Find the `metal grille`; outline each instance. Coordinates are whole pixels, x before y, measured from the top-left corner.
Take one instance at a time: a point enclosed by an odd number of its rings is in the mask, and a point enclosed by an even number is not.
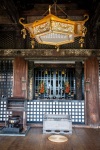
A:
[[[59,101],[55,100],[37,100],[33,101],[28,101],[27,104],[27,120],[28,122],[32,122],[36,123],[37,122],[42,122],[43,120],[43,116],[45,113],[48,114],[66,114],[71,116],[72,120],[73,123],[77,123],[84,124],[85,120],[84,122],[84,101],[80,100],[57,100]]]
[[[55,100],[32,100],[30,101],[31,100],[27,101],[27,122],[32,123],[42,123],[44,114],[62,114],[67,115],[69,114],[71,116],[72,120],[73,123],[80,124],[84,124],[85,121],[84,116],[84,101],[80,100],[57,100],[59,101]],[[8,112],[8,110],[6,113],[6,101],[1,99],[0,102],[0,122],[4,121],[8,119],[8,116],[12,114],[12,112]]]
[[[13,31],[7,31],[3,32],[4,31],[0,32],[0,48],[5,49],[11,49],[15,48],[15,35]]]
[[[74,99],[75,93],[75,68],[67,68],[57,69],[51,68],[53,69],[49,69],[37,68],[39,69],[35,69],[35,98],[40,98],[42,94],[40,94],[39,87],[39,86],[42,80],[44,82],[45,90],[44,94],[43,95],[44,98],[50,98],[50,99],[55,97],[56,98],[61,98],[59,99],[65,98],[70,99]],[[70,87],[70,92],[67,93],[69,94],[65,94],[65,83],[68,82]]]
[[[6,60],[2,61],[1,59],[0,64],[0,97],[11,97],[12,96],[12,92],[13,80],[13,72],[12,61],[10,60]]]

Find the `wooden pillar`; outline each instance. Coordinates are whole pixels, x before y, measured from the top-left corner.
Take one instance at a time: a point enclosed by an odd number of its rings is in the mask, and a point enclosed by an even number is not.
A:
[[[35,99],[34,90],[34,62],[30,61],[29,61],[28,65],[29,67],[28,71],[29,69],[28,76],[28,98],[29,100],[33,100],[34,97]]]
[[[19,56],[15,58],[13,66],[13,79],[14,77],[13,82],[13,97],[20,97],[27,98],[27,87],[28,75],[27,77],[28,73],[27,74],[28,70],[28,65],[26,59],[25,61],[23,57],[19,57]]]
[[[86,59],[84,67],[85,71],[84,69],[85,75],[85,118],[86,124],[91,126],[96,127],[98,126],[100,122],[99,121],[99,97],[98,78],[99,74],[98,76],[99,63],[96,57],[94,56],[95,57],[90,57],[87,61]]]
[[[76,86],[76,99],[78,100],[82,100],[82,62],[75,62],[75,72]]]

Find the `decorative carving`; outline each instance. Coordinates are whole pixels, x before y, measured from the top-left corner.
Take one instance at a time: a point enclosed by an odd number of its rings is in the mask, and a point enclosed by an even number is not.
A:
[[[78,100],[82,100],[82,62],[75,62],[75,70],[76,84],[76,99]]]
[[[42,63],[38,64],[34,64],[34,68],[54,68],[58,68],[58,64],[48,64],[50,65],[46,64],[40,64]],[[75,68],[75,64],[59,64],[59,68],[62,68],[60,69],[65,68]],[[46,69],[44,69],[44,70],[45,70]]]
[[[34,78],[33,80],[34,68],[34,63],[29,61],[28,64],[28,99],[31,100],[33,99],[33,82]]]
[[[49,57],[49,59],[53,59],[55,57],[56,60],[60,59],[61,60],[69,60],[70,58],[70,61],[72,57],[76,57],[74,58],[78,60],[84,59],[83,60],[90,56],[92,56],[94,51],[98,52],[94,55],[96,55],[96,57],[100,57],[100,51],[99,49],[95,50],[97,49],[93,50],[95,49],[66,49],[68,50],[64,49],[59,50],[59,52],[58,52],[54,49],[47,49],[49,50],[41,49],[0,49],[0,56],[5,57],[13,57],[18,56],[18,51],[22,52],[20,54],[20,56],[23,56],[27,58],[36,59],[37,56],[37,59],[43,59],[47,60]]]

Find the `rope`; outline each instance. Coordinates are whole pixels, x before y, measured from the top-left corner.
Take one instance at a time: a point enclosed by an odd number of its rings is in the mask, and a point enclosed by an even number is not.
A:
[[[67,16],[69,15],[67,14],[57,5],[58,8]]]

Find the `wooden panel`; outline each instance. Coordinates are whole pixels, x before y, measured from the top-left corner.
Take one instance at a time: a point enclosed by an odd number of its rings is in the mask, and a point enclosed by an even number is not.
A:
[[[13,97],[22,97],[27,98],[27,79],[28,81],[27,77],[28,79],[27,75],[28,69],[28,65],[26,60],[23,59],[25,58],[20,57],[16,57],[14,61],[13,68],[14,79],[13,86]]]
[[[85,66],[85,99],[86,111],[85,109],[86,113],[86,124],[93,126],[98,126],[99,124],[99,96],[98,92],[99,94],[98,85],[98,65],[99,63],[96,57],[93,57],[89,58],[87,61],[86,59]]]

